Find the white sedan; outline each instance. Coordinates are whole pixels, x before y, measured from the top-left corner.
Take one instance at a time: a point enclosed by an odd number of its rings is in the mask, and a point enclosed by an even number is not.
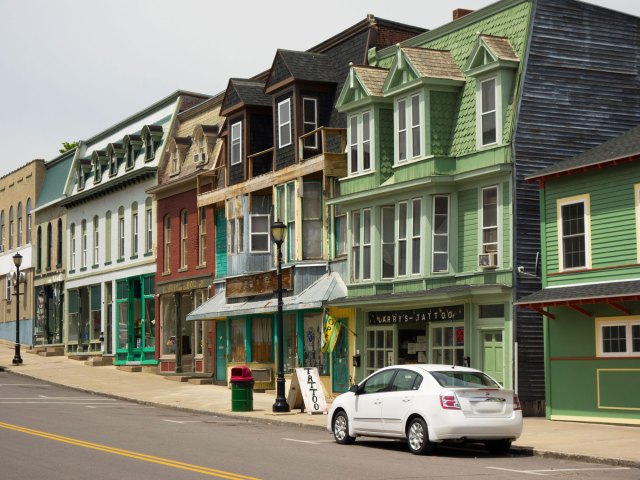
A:
[[[475,369],[456,366],[423,364],[390,366],[377,371],[334,400],[328,415],[328,430],[332,431],[337,444],[352,444],[357,436],[370,436],[406,439],[411,452],[415,454],[431,453],[438,442],[483,442],[491,453],[498,454],[506,453],[510,449],[512,441],[520,436],[523,424],[521,407],[516,393],[502,388],[500,384],[484,373]]]

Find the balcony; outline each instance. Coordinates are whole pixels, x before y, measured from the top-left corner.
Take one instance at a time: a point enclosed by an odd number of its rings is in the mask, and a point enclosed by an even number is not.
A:
[[[249,178],[244,182],[230,186],[224,186],[225,171],[223,166],[218,168],[205,175],[214,177],[210,189],[198,188],[198,207],[216,204],[230,198],[263,190],[302,177],[318,172],[323,172],[323,187],[326,188],[326,179],[332,177],[340,178],[347,176],[346,143],[346,129],[341,128],[321,127],[298,138],[298,162],[276,171],[272,171],[273,157],[273,147],[247,157]],[[317,135],[320,141],[317,149],[308,148],[309,140],[313,135]]]

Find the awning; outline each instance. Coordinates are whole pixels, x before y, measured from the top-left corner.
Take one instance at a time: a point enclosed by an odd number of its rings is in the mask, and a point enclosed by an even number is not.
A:
[[[277,296],[263,296],[246,301],[228,304],[224,289],[215,296],[187,315],[187,321],[206,320],[236,316],[273,313],[277,311]],[[283,298],[283,311],[289,311],[321,308],[331,301],[346,296],[347,289],[339,274],[332,272],[324,275],[299,294]]]
[[[558,307],[562,306],[570,308],[587,316],[592,316],[583,306],[591,304],[606,304],[617,310],[629,315],[629,310],[618,304],[621,302],[640,301],[640,279],[630,281],[622,281],[546,288],[518,300],[514,304],[523,308],[528,308],[551,318],[556,318],[543,308],[548,307]]]

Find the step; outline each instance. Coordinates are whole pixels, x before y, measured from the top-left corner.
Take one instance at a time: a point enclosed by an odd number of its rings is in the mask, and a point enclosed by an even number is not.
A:
[[[90,357],[90,355],[86,354],[70,353],[67,357],[72,360],[81,361],[87,361]]]
[[[176,382],[185,382],[189,381],[190,377],[186,375],[172,375],[168,376],[164,376],[165,379]]]
[[[142,368],[143,369],[141,365],[120,365],[116,367],[117,369],[118,370],[131,373],[135,373],[142,372]]]
[[[213,383],[213,379],[209,377],[210,378],[190,378],[188,379],[188,383],[198,385],[212,385]]]
[[[109,357],[95,356],[86,361],[85,360],[85,365],[90,366],[96,367],[99,366],[108,366],[113,365],[113,357]]]

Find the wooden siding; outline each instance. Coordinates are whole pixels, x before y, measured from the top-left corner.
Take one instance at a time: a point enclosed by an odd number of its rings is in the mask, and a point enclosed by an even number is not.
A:
[[[224,208],[217,208],[215,211],[215,278],[222,278],[226,276],[227,272],[227,225]]]
[[[514,235],[515,247],[514,265],[524,266],[527,272],[534,272],[536,254],[540,249],[539,211],[537,186],[522,181],[525,177],[555,162],[573,156],[616,136],[640,123],[640,92],[638,74],[638,63],[640,50],[639,19],[630,16],[571,0],[538,0],[535,4],[530,47],[527,58],[514,141],[515,185],[514,216],[516,222]],[[519,388],[523,400],[542,400],[544,396],[542,325],[541,317],[528,310],[519,309],[515,312],[516,336],[519,346]],[[516,286],[516,299],[540,289],[540,281],[532,277],[519,277]]]
[[[478,213],[479,209],[478,200],[478,190],[475,188],[466,190],[460,191],[458,195],[458,223],[457,227],[458,241],[458,272],[468,272],[478,270],[478,246],[479,224]],[[450,231],[454,232],[453,227]]]

